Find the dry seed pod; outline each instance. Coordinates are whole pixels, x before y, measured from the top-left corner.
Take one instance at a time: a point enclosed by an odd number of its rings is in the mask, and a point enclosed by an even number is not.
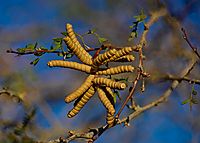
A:
[[[94,78],[94,75],[89,75],[91,76],[88,76],[84,83],[75,91],[69,95],[67,97],[66,95],[65,102],[67,102],[68,103],[74,100],[79,97],[85,92],[92,86],[92,82]]]
[[[83,95],[71,111],[70,110],[67,116],[70,118],[71,118],[79,113],[79,112],[83,107],[89,100],[94,94],[95,93],[95,89],[91,86],[87,91],[87,93],[86,91],[84,95],[83,93]]]
[[[103,64],[104,61],[109,59],[110,58],[115,54],[116,50],[117,49],[112,49],[108,51],[107,51],[104,53],[99,55],[95,58],[93,62],[94,66],[98,66],[102,64]]]
[[[70,50],[72,50],[75,55],[84,63],[90,65],[92,64],[92,56],[81,46],[76,44],[67,36],[68,37],[64,37],[63,39]]]
[[[112,88],[121,89],[125,89],[126,88],[126,84],[125,83],[117,82],[113,80],[105,78],[104,78],[98,77],[100,78],[95,78],[93,81],[95,84],[108,86],[108,87]]]
[[[127,55],[123,56],[114,60],[114,62],[131,62],[135,60],[135,57],[132,55]]]
[[[126,48],[123,48],[116,52],[114,56],[113,56],[109,59],[105,62],[108,62],[113,61],[119,58],[128,54],[133,51],[133,48],[129,47],[124,47]]]
[[[76,44],[77,45],[81,46],[82,47],[77,39],[73,29],[72,25],[68,23],[67,25],[66,23],[66,30],[69,37],[71,38],[72,42]]]
[[[111,115],[114,115],[115,111],[114,107],[106,95],[106,94],[101,88],[97,88],[98,95],[100,100],[103,104],[107,110]]]
[[[97,75],[110,75],[122,73],[129,72],[133,72],[134,71],[134,67],[130,65],[122,65],[124,66],[120,66],[114,67],[104,70],[96,72]]]
[[[91,67],[87,65],[78,63],[77,62],[73,62],[58,60],[51,60],[53,61],[49,61],[48,64],[49,67],[60,67],[69,68],[81,71],[88,73],[90,73],[91,69]]]
[[[113,99],[114,95],[114,94],[110,87],[106,87],[106,91],[112,96]]]
[[[109,126],[112,126],[115,120],[115,119],[114,115],[110,114],[107,110],[107,114],[106,121]]]

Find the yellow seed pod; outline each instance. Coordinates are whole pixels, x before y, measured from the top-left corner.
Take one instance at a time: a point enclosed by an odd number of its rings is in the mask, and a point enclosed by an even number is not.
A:
[[[91,67],[87,65],[78,63],[76,62],[72,62],[60,60],[51,60],[53,61],[49,61],[48,64],[49,67],[58,67],[69,68],[77,70],[88,73],[90,73],[91,69]]]
[[[124,65],[120,66],[114,67],[108,69],[96,72],[97,75],[110,75],[122,73],[129,72],[133,72],[134,71],[134,67],[130,65]]]
[[[73,29],[72,25],[68,23],[67,25],[66,23],[66,30],[68,35],[71,39],[73,42],[74,43],[78,45],[80,45],[79,41],[77,39]]]
[[[116,52],[114,56],[113,56],[109,59],[105,62],[108,62],[113,61],[119,58],[128,54],[133,51],[133,48],[129,47],[125,47]]]
[[[132,55],[127,55],[123,56],[114,60],[116,62],[131,62],[135,60],[135,57]]]
[[[84,63],[90,65],[92,64],[92,56],[80,45],[75,44],[70,37],[66,36],[68,37],[64,37],[63,39],[70,50],[72,50],[75,55]]]
[[[103,104],[107,110],[111,115],[114,115],[115,111],[114,107],[108,98],[106,94],[101,88],[97,88],[98,95],[100,100]]]
[[[108,87],[112,88],[121,89],[125,89],[126,88],[126,84],[125,83],[117,82],[113,80],[105,78],[97,77],[99,78],[95,78],[93,81],[95,84],[108,86]]]
[[[116,52],[116,49],[111,49],[111,50],[104,52],[106,53],[100,54],[95,58],[93,62],[94,66],[98,66],[102,64],[103,64],[103,62],[107,60],[113,56]]]
[[[95,92],[95,90],[93,86],[92,86],[87,90],[88,91],[84,93],[83,96],[80,97],[80,99],[71,111],[70,110],[67,116],[70,118],[71,118],[79,113],[79,112],[89,100],[94,94]]]
[[[88,76],[84,83],[75,91],[69,95],[67,97],[66,95],[65,102],[67,102],[68,103],[74,100],[79,97],[91,87],[93,83],[92,82],[94,78],[94,75],[89,75],[91,76]]]
[[[109,126],[109,127],[113,125],[115,120],[115,119],[114,115],[110,113],[107,111],[107,114],[106,121]]]
[[[110,94],[109,95],[113,96],[111,97],[114,98],[114,94],[110,87],[106,87],[106,91]]]

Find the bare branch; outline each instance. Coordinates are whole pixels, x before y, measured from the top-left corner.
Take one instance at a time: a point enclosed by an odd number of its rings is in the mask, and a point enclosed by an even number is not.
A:
[[[183,33],[183,37],[193,51],[198,57],[200,60],[200,54],[198,52],[197,47],[194,47],[188,38],[188,36],[186,30],[183,28],[181,28],[181,30]]]

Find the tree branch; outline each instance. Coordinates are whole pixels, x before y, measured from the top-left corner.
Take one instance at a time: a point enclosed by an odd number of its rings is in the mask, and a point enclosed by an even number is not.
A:
[[[194,47],[188,38],[186,30],[183,28],[181,28],[181,30],[183,33],[183,37],[188,44],[189,46],[197,56],[200,60],[200,54],[198,52],[197,47]]]

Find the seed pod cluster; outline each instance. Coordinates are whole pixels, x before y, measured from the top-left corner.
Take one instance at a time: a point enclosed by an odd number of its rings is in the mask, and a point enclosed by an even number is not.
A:
[[[131,53],[134,49],[130,47],[126,47],[119,50],[113,49],[113,47],[109,46],[111,49],[102,54],[97,55],[93,60],[92,57],[81,45],[77,39],[71,24],[67,24],[66,27],[67,32],[67,36],[63,38],[63,39],[70,50],[79,58],[82,63],[68,61],[56,60],[49,61],[48,64],[49,67],[58,67],[69,68],[77,70],[89,74],[87,78],[79,88],[70,94],[65,97],[65,103],[69,103],[75,100],[74,107],[69,111],[67,117],[71,118],[78,114],[80,111],[95,93],[97,91],[99,99],[103,104],[107,111],[107,115],[106,120],[108,125],[111,126],[113,125],[115,119],[114,115],[115,113],[114,98],[114,94],[112,89],[118,89],[123,90],[128,86],[124,83],[105,77],[101,77],[102,74],[107,76],[134,71],[134,67],[130,65],[123,65],[109,68],[105,69],[99,68],[109,62],[132,62],[135,58]]]

